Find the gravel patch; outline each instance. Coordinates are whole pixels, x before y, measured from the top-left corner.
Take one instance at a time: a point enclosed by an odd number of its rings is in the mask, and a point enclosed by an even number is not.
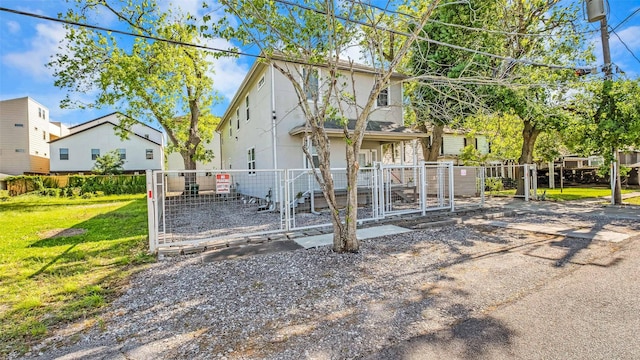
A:
[[[105,311],[99,320],[67,327],[31,350],[25,358],[52,359],[67,354],[65,358],[202,359],[218,358],[237,359],[348,359],[365,357],[377,351],[417,337],[447,328],[464,319],[481,316],[500,306],[525,296],[549,281],[567,275],[579,264],[607,261],[615,255],[617,245],[602,242],[582,244],[579,239],[567,239],[513,230],[458,225],[417,231],[363,241],[358,254],[336,254],[325,248],[277,253],[204,264],[200,255],[174,257],[158,263],[132,277],[128,290]],[[546,222],[582,221],[593,224],[590,219],[529,214],[525,216],[504,219]],[[635,227],[638,225],[616,221],[617,226]]]

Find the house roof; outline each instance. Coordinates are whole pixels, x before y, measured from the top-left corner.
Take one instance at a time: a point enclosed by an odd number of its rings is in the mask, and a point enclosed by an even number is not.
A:
[[[64,140],[76,135],[95,128],[105,125],[109,124],[113,126],[114,127],[119,127],[119,125],[114,123],[110,121],[105,121],[107,122],[101,122],[76,132],[71,133],[65,136],[60,137],[56,139],[49,141],[50,144],[56,142]],[[135,133],[131,132],[128,133],[130,134],[140,138],[157,145],[162,146],[161,144],[145,137]]]
[[[404,140],[428,137],[429,134],[406,127],[393,122],[373,121],[369,120],[365,130],[365,140]],[[329,136],[341,136],[344,134],[342,125],[336,120],[331,120],[324,123],[324,128]],[[290,129],[289,134],[293,136],[305,134],[309,132],[305,124],[303,124]],[[356,119],[350,119],[347,126],[351,132],[355,129]]]
[[[83,126],[92,122],[97,122],[103,119],[110,117],[114,115],[119,115],[125,117],[132,118],[128,116],[117,111],[116,111],[88,121],[69,127],[68,129],[73,132],[73,129],[78,127]],[[133,119],[135,121],[139,124],[144,126],[159,133],[162,133],[162,131],[155,128],[143,122]],[[105,122],[109,122],[113,124],[113,122],[109,121]]]
[[[260,70],[268,66],[273,62],[281,62],[293,64],[302,63],[302,61],[298,62],[292,61],[285,58],[284,55],[278,54],[274,54],[270,60],[257,59],[252,66],[240,85],[233,98],[229,103],[227,109],[221,118],[220,123],[216,126],[216,131],[221,131],[227,120],[231,118],[232,112],[236,107],[242,96],[247,85],[256,75]],[[377,74],[380,72],[376,69],[366,65],[355,63],[352,64],[346,61],[339,61],[338,68],[342,70],[349,70],[353,68],[354,72],[360,73]],[[395,72],[392,75],[393,78],[406,78],[406,75]],[[316,67],[327,67],[321,64],[317,64]]]

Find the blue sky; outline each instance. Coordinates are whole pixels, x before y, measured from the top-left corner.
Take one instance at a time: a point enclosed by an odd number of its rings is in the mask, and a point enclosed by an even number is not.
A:
[[[88,110],[60,109],[59,104],[66,94],[54,86],[52,71],[44,66],[57,51],[60,39],[64,37],[64,30],[60,24],[6,12],[0,11],[0,100],[29,96],[49,108],[51,121],[60,121],[69,126],[93,119],[112,112],[117,109]],[[616,29],[617,36],[612,33],[610,38],[612,62],[625,72],[628,77],[637,78],[640,74],[640,16],[640,11]],[[221,116],[255,58],[241,57],[237,59],[223,59],[215,63],[214,87],[227,99],[213,109],[214,114]],[[62,0],[0,0],[0,6],[2,7],[54,17],[65,11],[68,6],[67,2]],[[609,24],[614,28],[640,7],[640,0],[610,0]],[[182,0],[178,2],[183,9],[192,13],[199,13],[201,0]],[[599,33],[594,33],[592,39],[599,59],[597,64],[603,64]],[[114,26],[114,18],[104,15],[96,25],[107,27]],[[213,41],[209,44],[218,47],[227,47],[224,40]],[[589,25],[596,29],[600,27],[598,23]],[[632,51],[638,59],[634,58]]]

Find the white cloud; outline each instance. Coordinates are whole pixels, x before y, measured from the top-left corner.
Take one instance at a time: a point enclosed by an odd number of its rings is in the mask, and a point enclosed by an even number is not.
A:
[[[2,57],[2,61],[5,65],[13,67],[27,74],[37,80],[48,80],[52,73],[52,70],[45,67],[45,64],[49,62],[51,56],[58,52],[58,46],[60,41],[64,38],[65,32],[64,28],[60,25],[54,24],[41,24],[36,24],[36,35],[30,39],[27,49],[21,52],[8,53]],[[48,78],[44,79],[45,75]]]
[[[615,55],[624,56],[629,55],[628,51],[623,44],[625,44],[636,54],[640,49],[640,36],[637,35],[640,34],[640,25],[638,26],[631,26],[620,31],[616,31],[617,36],[614,34],[610,34],[611,52],[613,57]]]
[[[239,58],[226,57],[222,57],[218,59],[210,58],[214,68],[214,73],[209,75],[213,78],[214,84],[214,88],[222,95],[229,100],[232,99],[239,87],[242,81],[248,72],[249,66],[246,64],[241,63]],[[208,39],[206,42],[206,46],[219,49],[227,49],[233,46],[228,40],[217,38],[219,39]]]
[[[20,25],[18,22],[14,21],[8,21],[6,24],[9,32],[12,34],[15,34],[19,32],[20,30]]]

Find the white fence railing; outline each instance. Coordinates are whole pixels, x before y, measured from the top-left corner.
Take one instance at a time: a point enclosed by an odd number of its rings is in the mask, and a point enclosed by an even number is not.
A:
[[[321,186],[312,169],[291,169],[287,170],[233,170],[147,171],[149,238],[150,251],[154,252],[160,247],[204,243],[225,238],[250,237],[278,232],[330,226],[331,218]],[[357,180],[358,202],[358,222],[381,220],[387,217],[441,210],[452,211],[461,207],[480,207],[484,205],[486,173],[498,173],[495,169],[453,166],[452,162],[423,163],[416,166],[377,164],[373,167],[360,169]],[[347,185],[345,169],[332,169],[332,177],[339,206],[346,203]],[[525,201],[536,194],[535,167],[524,165],[522,178],[527,189]]]

